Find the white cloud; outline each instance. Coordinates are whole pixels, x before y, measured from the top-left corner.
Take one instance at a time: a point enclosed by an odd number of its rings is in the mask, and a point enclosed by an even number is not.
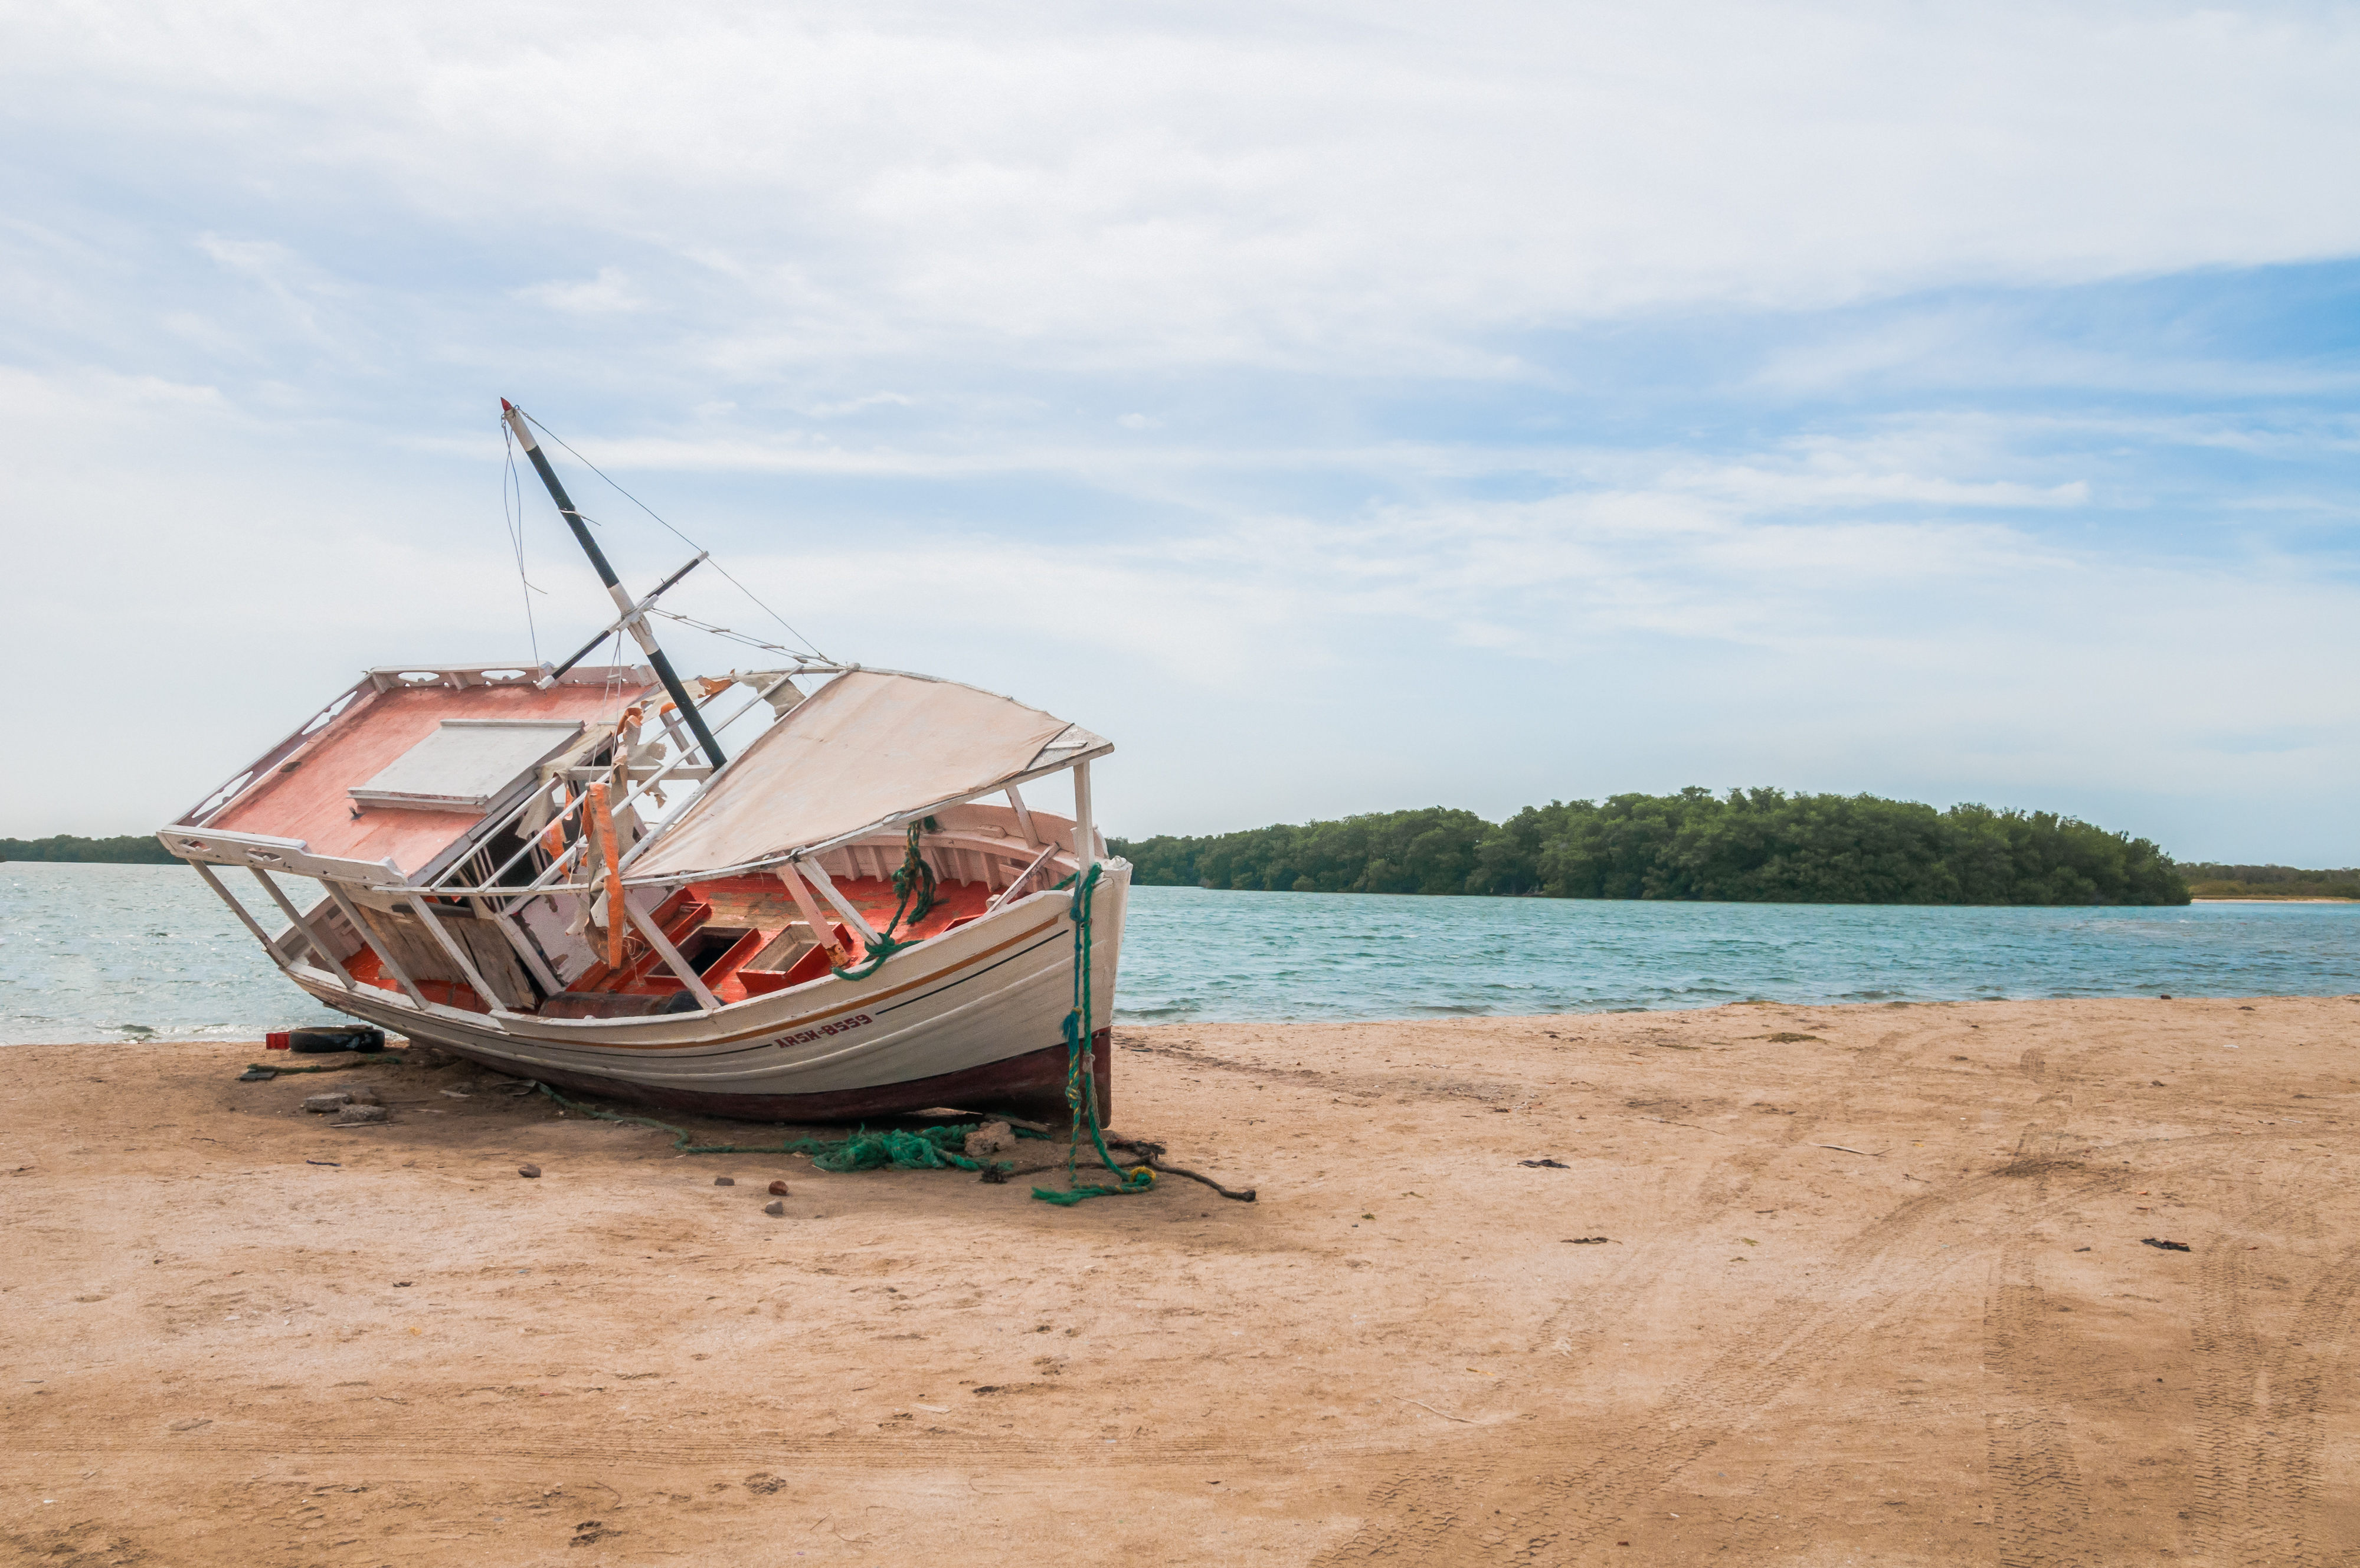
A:
[[[917,399],[898,393],[878,392],[836,401],[811,405],[804,411],[817,418],[838,418],[879,408],[915,407]]]
[[[585,280],[556,280],[531,285],[516,290],[517,296],[557,310],[585,315],[602,315],[642,311],[650,306],[635,290],[626,276],[618,267],[600,267],[595,278]]]
[[[707,304],[714,364],[769,375],[837,354],[909,351],[962,337],[1066,364],[1346,363],[1491,375],[1512,364],[1482,334],[1695,300],[1793,309],[1955,282],[2071,280],[2348,254],[2360,247],[2360,209],[2328,199],[2360,148],[2360,21],[2346,10],[1998,5],[1955,12],[1850,5],[1385,7],[1040,12],[1007,6],[665,7],[417,6],[323,18],[257,4],[97,6],[18,16],[10,95],[57,137],[140,140],[160,173],[227,159],[279,199],[377,201],[506,247],[555,233],[640,258],[600,265],[594,281],[530,286],[563,309],[617,310],[651,295]]]

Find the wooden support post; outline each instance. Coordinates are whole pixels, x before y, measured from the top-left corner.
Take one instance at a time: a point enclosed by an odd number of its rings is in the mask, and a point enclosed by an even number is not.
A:
[[[805,923],[810,927],[815,942],[829,951],[840,965],[848,965],[858,960],[858,954],[843,951],[834,937],[834,922],[826,919],[810,887],[792,864],[789,863],[775,867],[776,873],[787,888]]]
[[[623,908],[629,920],[700,1004],[701,1011],[717,1011],[723,1005],[666,936],[657,922],[630,907],[626,900]]]
[[[1077,877],[1086,874],[1090,866],[1097,862],[1096,833],[1093,821],[1088,762],[1085,760],[1075,764],[1073,768],[1075,800],[1074,851],[1076,855]]]
[[[284,971],[291,964],[279,951],[269,935],[245,907],[224,885],[210,866],[201,861],[192,860],[188,862],[263,946],[274,964]]]
[[[429,1005],[419,987],[355,905],[335,882],[325,883],[332,899],[378,959],[386,973],[390,974],[415,1005],[422,1010]]]
[[[431,932],[495,1016],[510,1015],[510,1010],[480,974],[464,950],[441,925],[430,907],[418,891],[408,891],[409,901]]]
[[[865,944],[878,941],[880,934],[857,908],[835,886],[817,855],[795,861],[796,867],[814,884],[822,895],[842,916],[852,931],[860,936]]]
[[[260,866],[249,866],[249,869],[316,954],[336,976],[348,992],[358,987],[340,961],[326,946],[290,898]]]
[[[510,916],[491,909],[487,900],[480,897],[471,897],[468,901],[480,917],[495,923],[522,960],[536,980],[549,995],[553,996],[566,989],[551,969],[528,935]]]
[[[1004,792],[1017,817],[1020,827],[1028,844],[1037,847],[1043,842],[1035,826],[1031,813],[1017,787],[1010,784]]]
[[[1057,850],[1055,844],[1047,844],[1043,847],[1037,856],[1012,877],[1006,888],[991,902],[985,912],[989,913],[1022,895],[1023,887]]]

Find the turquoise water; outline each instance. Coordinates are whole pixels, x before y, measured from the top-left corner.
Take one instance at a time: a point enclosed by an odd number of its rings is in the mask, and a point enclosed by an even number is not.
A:
[[[1814,1003],[2136,995],[2341,994],[2360,991],[2360,905],[2221,905],[2127,909],[1928,909],[1452,898],[1134,888],[1119,996],[1119,1016],[1132,1021],[1343,1019],[1696,1007],[1754,997]],[[178,866],[56,866],[0,864],[0,1043],[156,1036],[253,1038],[265,1030],[334,1019],[279,977],[248,934],[189,869]],[[258,887],[240,896],[267,909]]]
[[[2360,990],[2360,905],[2213,904],[2159,909],[1988,909],[1681,903],[1232,892],[1149,887],[1133,889],[1119,996],[1120,1015],[1136,1021],[1372,1018],[1688,1007],[1753,998],[1816,1003],[2140,995],[2344,994]]]
[[[281,978],[257,942],[189,867],[179,866],[87,866],[0,863],[0,1044],[158,1036],[252,1039],[269,1029],[344,1021]],[[224,871],[224,879],[270,931],[286,922],[248,873]]]

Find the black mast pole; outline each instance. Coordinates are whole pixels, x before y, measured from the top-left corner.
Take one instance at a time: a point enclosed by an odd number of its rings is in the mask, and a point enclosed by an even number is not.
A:
[[[519,410],[503,397],[503,416],[520,442],[577,541],[625,618],[625,626],[640,647],[695,738],[709,766],[718,769],[726,760],[696,704],[690,700],[683,684],[624,588],[561,483]]]

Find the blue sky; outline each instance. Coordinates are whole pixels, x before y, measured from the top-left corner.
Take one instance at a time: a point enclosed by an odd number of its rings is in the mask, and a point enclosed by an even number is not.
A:
[[[2360,300],[2360,13],[2349,7],[1646,5],[401,7],[399,15],[206,4],[0,8],[0,524],[9,542],[5,636],[51,766],[11,787],[2,833],[143,831],[170,817],[370,663],[519,656],[529,640],[502,510],[497,397],[511,396],[725,561],[831,654],[967,679],[1079,719],[1119,742],[1099,789],[1113,832],[1189,832],[1439,801],[1497,815],[1547,798],[1757,783],[2063,810],[2156,838],[2180,857],[2360,862],[2352,811]],[[527,491],[527,553],[541,650],[571,648],[603,603],[545,504]],[[641,583],[684,549],[579,469],[574,490]],[[684,608],[757,633],[770,623],[709,575],[681,590]],[[679,662],[717,671],[750,656],[683,634]]]

